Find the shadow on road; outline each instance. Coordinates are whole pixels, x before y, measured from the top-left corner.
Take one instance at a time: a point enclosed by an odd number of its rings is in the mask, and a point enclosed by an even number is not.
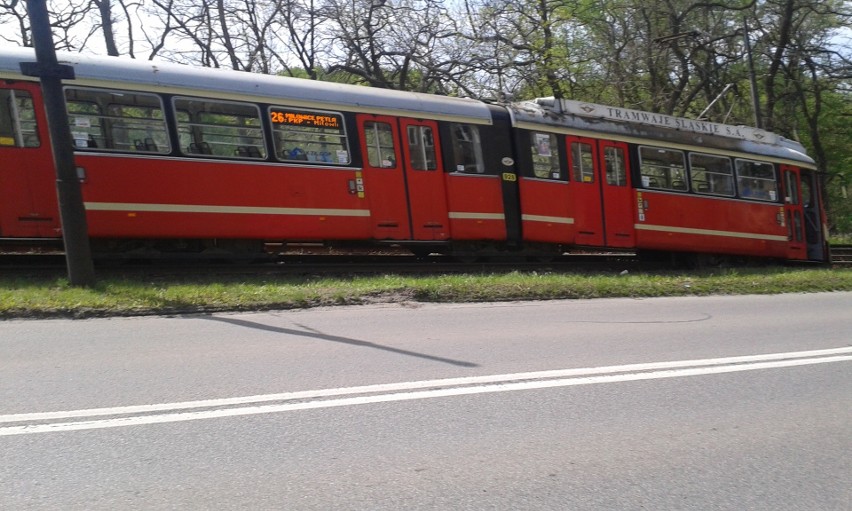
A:
[[[197,318],[221,322],[243,327],[290,335],[310,338],[369,348],[439,362],[468,368],[479,367],[479,365],[471,362],[451,359],[382,345],[367,341],[327,334],[299,325],[303,330],[272,326],[250,321],[227,317],[207,316],[193,316]]]

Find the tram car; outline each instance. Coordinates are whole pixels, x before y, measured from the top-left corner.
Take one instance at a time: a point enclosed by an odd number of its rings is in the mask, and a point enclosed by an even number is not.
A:
[[[76,78],[63,81],[78,176],[81,184],[90,239],[95,253],[139,251],[203,253],[260,249],[271,244],[392,244],[419,254],[491,255],[500,253],[555,254],[578,248],[584,249],[825,261],[827,257],[825,218],[815,164],[800,144],[764,131],[581,102],[549,98],[506,104],[181,65],[59,52],[60,61],[73,66]],[[36,60],[31,48],[0,50],[0,243],[62,243],[53,162],[39,82],[20,73],[20,63]]]

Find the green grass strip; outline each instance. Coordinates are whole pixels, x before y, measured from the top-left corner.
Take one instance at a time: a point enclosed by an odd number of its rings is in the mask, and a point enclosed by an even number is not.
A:
[[[71,287],[65,278],[0,276],[0,318],[87,317],[307,308],[321,306],[415,301],[428,302],[469,302],[637,297],[687,296],[721,294],[765,294],[852,291],[852,269],[810,269],[775,267],[755,269],[733,269],[703,272],[584,273],[553,273],[515,272],[499,274],[459,274],[432,276],[381,275],[338,277],[245,276],[239,277],[189,276],[155,280],[126,277],[104,277],[92,288]]]

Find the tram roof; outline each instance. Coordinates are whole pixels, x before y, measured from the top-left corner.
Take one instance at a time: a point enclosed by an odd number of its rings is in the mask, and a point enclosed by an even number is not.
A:
[[[532,129],[544,125],[561,132],[588,136],[592,133],[606,133],[613,139],[651,145],[664,145],[689,149],[712,148],[717,150],[758,155],[796,162],[812,167],[816,165],[800,143],[763,130],[742,126],[736,126],[676,117],[654,113],[569,100],[555,99],[551,97],[512,104],[510,108],[516,125]]]
[[[248,100],[272,103],[282,101],[289,105],[317,108],[350,110],[361,112],[486,124],[491,124],[491,114],[487,105],[478,100],[409,92],[238,71],[216,68],[203,68],[174,63],[92,55],[66,52],[56,52],[60,63],[74,66],[76,84],[113,88],[132,88],[151,91],[204,96],[235,100]],[[22,78],[19,63],[35,61],[35,51],[31,48],[13,48],[0,51],[0,78]]]
[[[227,69],[195,67],[181,64],[64,52],[57,52],[58,61],[74,67],[76,84],[109,88],[121,88],[273,103],[281,101],[290,106],[362,112],[485,124],[492,124],[490,106],[478,100],[409,92],[237,71]],[[616,139],[653,145],[685,146],[689,148],[704,147],[773,157],[813,166],[814,162],[799,143],[762,130],[694,120],[590,103],[550,98],[542,98],[508,105],[516,125],[534,130],[546,125],[558,131],[582,134],[605,133]],[[13,48],[0,51],[0,78],[21,79],[20,63],[35,61],[33,48]]]

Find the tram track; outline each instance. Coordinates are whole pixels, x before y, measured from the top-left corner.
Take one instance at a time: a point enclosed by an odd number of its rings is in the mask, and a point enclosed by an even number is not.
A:
[[[462,262],[446,256],[431,256],[423,258],[401,255],[294,255],[275,256],[263,261],[176,258],[140,259],[95,259],[95,271],[99,276],[109,278],[140,277],[157,279],[199,277],[237,278],[241,277],[336,276],[398,274],[405,275],[430,275],[450,273],[507,273],[515,271],[532,272],[587,272],[632,271],[650,267],[631,255],[593,254],[573,254],[560,256],[547,261],[530,260],[521,256],[493,258]],[[66,268],[64,254],[6,254],[0,256],[0,274],[23,278],[42,276],[63,275]]]
[[[577,252],[563,255],[544,261],[522,256],[485,257],[474,260],[460,261],[448,256],[435,255],[424,257],[396,254],[350,254],[318,255],[268,254],[260,259],[242,258],[228,259],[221,257],[162,256],[154,258],[134,257],[109,258],[99,257],[95,258],[95,269],[99,276],[108,278],[137,277],[161,279],[173,278],[224,277],[232,278],[251,277],[379,275],[383,274],[430,275],[449,273],[506,273],[514,271],[531,272],[591,272],[596,273],[648,271],[674,269],[667,261],[648,262],[628,253]],[[65,256],[61,251],[29,253],[0,253],[0,275],[24,278],[35,277],[63,276],[66,269]],[[834,245],[830,249],[832,266],[852,266],[852,245]]]
[[[830,248],[830,254],[831,264],[835,266],[852,266],[852,245],[832,245]]]

